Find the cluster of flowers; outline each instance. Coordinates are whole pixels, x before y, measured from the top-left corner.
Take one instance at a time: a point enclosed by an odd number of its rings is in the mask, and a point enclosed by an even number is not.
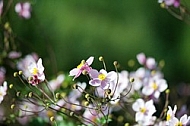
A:
[[[132,124],[141,125],[156,125],[160,126],[165,125],[171,126],[180,125],[188,125],[189,123],[190,117],[185,114],[177,118],[175,115],[178,106],[175,106],[173,111],[167,103],[167,100],[162,112],[158,118],[155,114],[157,111],[155,105],[159,103],[160,93],[165,91],[168,97],[169,92],[168,85],[162,74],[158,65],[154,58],[150,57],[146,57],[142,52],[136,56],[138,61],[143,67],[138,68],[136,71],[129,72],[125,70],[119,72],[117,68],[119,63],[114,62],[114,64],[116,71],[107,72],[104,60],[102,56],[98,59],[103,62],[105,68],[97,70],[91,67],[91,66],[95,57],[91,57],[86,60],[82,60],[80,64],[75,68],[70,71],[69,76],[74,76],[73,79],[74,80],[81,75],[85,75],[89,78],[88,83],[83,82],[83,83],[78,82],[73,85],[73,90],[72,90],[66,94],[62,92],[61,87],[65,79],[65,75],[63,74],[58,75],[57,77],[49,82],[45,80],[44,69],[42,63],[42,59],[37,56],[36,54],[28,55],[17,63],[17,68],[23,71],[18,73],[17,72],[17,76],[22,75],[23,79],[33,87],[29,88],[38,87],[37,89],[47,98],[45,99],[39,98],[35,92],[29,92],[27,98],[23,97],[22,103],[19,103],[19,111],[23,111],[24,114],[18,118],[18,121],[23,124],[26,124],[29,119],[29,114],[31,117],[31,113],[38,113],[41,118],[51,119],[51,121],[55,119],[59,120],[63,120],[63,116],[60,116],[58,112],[61,112],[69,116],[79,119],[79,121],[85,125],[101,125],[108,124],[114,116],[112,113],[122,110],[125,107],[130,103],[132,109],[135,114],[134,119]],[[49,90],[42,89],[37,86],[43,84],[41,83],[45,83]],[[52,96],[50,93],[47,92],[52,92]],[[168,108],[168,111],[165,110]],[[45,101],[50,100],[47,102]],[[124,123],[128,124],[127,122]]]

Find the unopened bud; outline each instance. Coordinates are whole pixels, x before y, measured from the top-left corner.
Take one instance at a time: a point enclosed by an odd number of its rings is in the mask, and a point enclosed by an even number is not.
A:
[[[20,91],[18,91],[17,93],[16,91],[16,96],[19,97],[20,95]]]
[[[29,78],[28,76],[28,81],[32,81],[33,79],[33,77],[31,75]]]
[[[18,73],[19,72],[14,72],[13,76],[16,77],[17,77]]]
[[[113,62],[114,66],[117,66],[119,64],[117,63],[119,62],[115,61]]]
[[[165,3],[161,3],[160,6],[162,8],[166,8],[166,7]]]
[[[125,125],[123,126],[129,126],[129,123],[125,123]]]
[[[51,116],[50,119],[51,122],[55,121],[55,120],[54,116]]]
[[[89,104],[88,100],[87,102],[86,100],[84,103],[84,106],[88,106]]]
[[[168,89],[165,91],[167,95],[168,94],[170,93],[170,89]]]
[[[85,98],[87,98],[91,95],[87,94],[86,93]]]
[[[99,61],[103,61],[104,60],[102,56],[100,56],[99,59]]]
[[[33,94],[32,92],[29,92],[28,97],[30,97],[31,98]]]
[[[15,105],[16,104],[12,104],[10,108],[13,109],[14,109]]]
[[[10,84],[9,87],[11,90],[13,88],[13,84]]]
[[[68,115],[73,116],[74,114],[74,112],[70,112],[70,114]]]
[[[20,71],[18,73],[19,75],[23,75],[21,74],[24,72]]]
[[[75,83],[72,87],[74,88],[72,89],[78,89],[78,85],[76,84]]]

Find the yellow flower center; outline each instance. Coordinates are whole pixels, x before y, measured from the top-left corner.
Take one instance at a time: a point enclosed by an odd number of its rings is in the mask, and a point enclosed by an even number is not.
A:
[[[100,80],[103,80],[107,77],[103,74],[99,74],[98,77]]]
[[[181,122],[179,122],[174,126],[183,126]]]
[[[142,108],[140,108],[140,112],[145,113],[146,112],[146,108],[144,107]]]
[[[151,86],[155,91],[158,87],[158,86],[154,81],[154,84],[153,82]]]
[[[169,114],[167,114],[166,120],[169,121],[171,119],[171,115]]]
[[[76,67],[79,69],[85,64],[85,60],[80,61],[82,62]]]
[[[38,69],[37,68],[33,68],[32,74],[36,75],[38,73]]]

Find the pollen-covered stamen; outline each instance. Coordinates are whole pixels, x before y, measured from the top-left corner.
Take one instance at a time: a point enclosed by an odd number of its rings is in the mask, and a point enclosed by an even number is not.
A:
[[[151,86],[155,91],[158,87],[158,86],[154,81],[154,84],[153,82]]]
[[[79,69],[85,64],[85,60],[80,61],[82,62],[76,67]]]
[[[169,121],[171,119],[171,115],[169,114],[167,114],[166,119],[166,121]]]
[[[183,126],[181,122],[179,122],[174,126]]]
[[[107,76],[103,74],[99,74],[98,77],[100,80],[104,80],[106,77]]]
[[[140,108],[140,112],[145,113],[146,112],[146,108],[144,107],[142,108]]]
[[[37,68],[33,68],[32,73],[34,75],[36,75],[38,73],[38,69]]]

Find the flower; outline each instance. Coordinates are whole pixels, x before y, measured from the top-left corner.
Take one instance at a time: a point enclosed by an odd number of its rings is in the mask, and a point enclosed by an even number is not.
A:
[[[140,64],[145,66],[149,69],[155,69],[157,64],[154,58],[150,57],[146,57],[144,53],[139,53],[139,55],[138,53],[136,57],[137,59]]]
[[[81,73],[86,73],[87,72],[88,73],[92,68],[90,66],[92,63],[94,59],[94,57],[90,57],[86,60],[88,61],[82,60],[81,62],[77,67],[77,68],[72,69],[69,74],[69,76],[74,76],[73,80],[81,75]]]
[[[163,3],[167,6],[172,6],[172,5],[177,8],[180,6],[180,0],[158,0],[159,3]]]
[[[28,65],[28,69],[31,75],[29,78],[29,83],[34,84],[32,85],[39,84],[41,81],[42,83],[45,79],[45,76],[43,72],[44,72],[44,68],[42,64],[42,59],[41,58],[36,62],[38,63],[34,62],[31,62],[29,66]]]
[[[142,88],[142,93],[147,96],[153,95],[155,98],[159,98],[160,94],[160,92],[162,92],[167,89],[168,85],[167,86],[166,80],[157,78],[151,78],[149,81],[148,85],[145,85],[143,89]]]
[[[189,124],[190,118],[190,117],[185,114],[180,118],[180,121],[179,119],[175,117],[169,122],[169,126],[186,126],[187,124],[188,122]]]
[[[19,15],[20,16],[24,18],[29,19],[31,16],[31,6],[29,2],[24,2],[26,3],[17,3],[15,7],[15,10]]]
[[[35,53],[30,54],[26,55],[23,59],[19,60],[17,64],[17,69],[22,71],[24,76],[27,77],[25,79],[29,77],[31,74],[29,70],[28,71],[28,67],[32,62],[36,62],[38,59],[38,55]]]
[[[63,74],[61,74],[57,76],[57,78],[50,81],[48,82],[50,83],[48,83],[51,88],[52,91],[54,91],[60,87],[65,78],[65,75]]]
[[[136,112],[135,117],[135,119],[139,124],[144,125],[152,125],[155,119],[156,118],[152,116],[156,111],[155,106],[153,104],[153,100],[150,100],[146,102],[142,99],[137,99],[136,102],[133,103],[132,107],[135,112]]]
[[[146,57],[144,53],[139,53],[139,55],[138,53],[136,57],[138,61],[141,65],[144,65],[146,62]]]
[[[168,108],[170,110],[167,111],[166,120],[167,122],[172,120],[175,116],[176,110],[177,110],[177,106],[175,104],[174,109],[173,111],[172,109],[169,105]]]
[[[0,86],[0,104],[3,100],[5,95],[6,95],[7,87],[7,83],[8,82],[4,81],[3,86]]]
[[[108,73],[107,72],[106,70],[102,69],[101,69],[99,73],[97,70],[93,69],[89,71],[89,74],[92,79],[89,81],[89,84],[93,86],[99,86],[103,89],[107,89],[108,88],[110,83],[115,80],[117,76],[116,72],[112,71]]]
[[[10,53],[9,51],[8,58],[13,59],[19,58],[21,56],[21,52],[11,51]]]

